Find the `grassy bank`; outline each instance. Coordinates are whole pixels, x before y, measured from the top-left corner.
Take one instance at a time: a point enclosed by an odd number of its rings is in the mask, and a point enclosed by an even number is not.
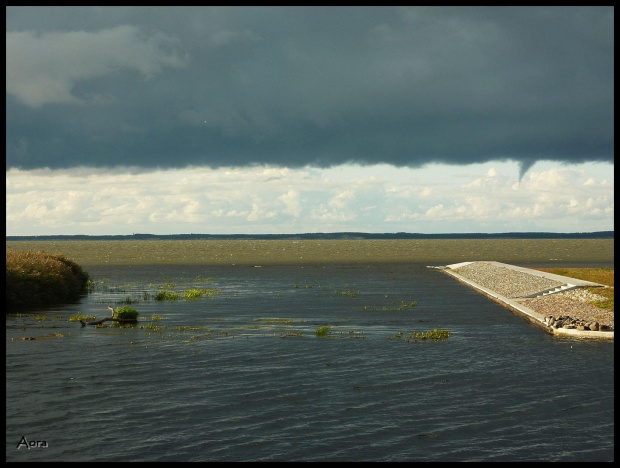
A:
[[[6,250],[6,302],[7,314],[15,307],[28,307],[43,306],[72,301],[78,298],[81,293],[86,292],[89,279],[88,273],[83,270],[81,266],[60,254],[51,254],[44,251],[14,251]]]

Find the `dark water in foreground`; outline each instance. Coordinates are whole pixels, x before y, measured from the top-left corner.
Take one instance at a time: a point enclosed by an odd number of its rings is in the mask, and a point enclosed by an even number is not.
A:
[[[206,267],[197,266],[93,267],[88,270],[99,287],[77,304],[6,319],[6,461],[600,461],[614,461],[614,343],[553,337],[441,273],[416,264],[396,265],[383,264],[368,266]],[[140,313],[140,325],[132,328],[97,328],[67,321],[75,312],[107,317],[107,307],[129,298]],[[218,294],[196,300],[156,301],[151,297],[163,287],[180,292],[197,287],[218,290]],[[408,338],[413,332],[437,329],[450,330],[449,339],[437,341]],[[17,448],[23,436],[29,442],[44,441],[47,447]],[[314,336],[318,327],[332,325],[327,338]],[[30,336],[50,339],[21,340]]]

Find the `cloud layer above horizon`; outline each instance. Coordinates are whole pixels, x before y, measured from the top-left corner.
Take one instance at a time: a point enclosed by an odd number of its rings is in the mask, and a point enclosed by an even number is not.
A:
[[[339,232],[349,231],[378,233],[386,232],[442,233],[477,232],[586,232],[614,230],[614,179],[609,164],[601,163],[565,166],[537,163],[519,183],[513,162],[461,166],[430,165],[420,169],[398,168],[391,166],[341,166],[328,169],[261,167],[208,169],[202,168],[172,169],[148,172],[96,169],[8,171],[6,189],[7,235],[84,234],[88,235],[145,233],[158,234],[244,234]]]
[[[414,168],[436,163],[467,165],[497,160],[519,162],[522,174],[539,160],[571,163],[614,162],[614,7],[199,7],[6,7],[6,169],[132,167],[138,170],[196,167],[222,168],[231,167],[329,168],[345,164],[368,166],[379,164]],[[294,190],[280,194],[281,208],[294,216],[299,207]],[[324,203],[326,217],[339,203],[346,204],[346,192]]]

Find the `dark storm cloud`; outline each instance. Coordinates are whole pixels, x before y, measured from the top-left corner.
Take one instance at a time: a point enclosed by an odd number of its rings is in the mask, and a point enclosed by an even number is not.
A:
[[[495,8],[292,8],[242,7],[153,8],[11,7],[7,9],[7,75],[6,130],[7,168],[101,166],[180,167],[190,165],[218,166],[268,164],[289,166],[386,163],[416,167],[432,162],[466,164],[499,159],[519,161],[524,171],[539,159],[569,162],[613,161],[613,69],[614,9],[605,7]]]

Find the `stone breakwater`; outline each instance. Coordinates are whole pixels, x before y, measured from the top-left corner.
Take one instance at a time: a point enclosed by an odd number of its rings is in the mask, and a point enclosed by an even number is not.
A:
[[[520,301],[523,305],[544,316],[544,323],[555,328],[602,331],[612,331],[614,327],[614,312],[594,306],[591,302],[608,300],[604,297],[593,293],[583,288],[579,288],[551,295]]]
[[[606,331],[610,329],[607,325],[601,324],[597,321],[590,321],[579,319],[565,315],[549,315],[542,321],[545,323],[554,328],[559,328],[583,330],[602,331]]]
[[[560,286],[564,283],[546,278],[518,271],[484,262],[477,262],[460,267],[454,270],[458,274],[480,285],[505,297],[512,298],[518,298],[523,297]]]
[[[455,273],[474,282],[483,287],[505,297],[516,300],[528,308],[544,317],[543,323],[553,328],[573,329],[587,331],[614,331],[614,312],[597,307],[591,302],[608,300],[606,298],[591,292],[585,288],[581,287],[543,296],[532,298],[525,297],[560,286],[566,283],[544,277],[485,262],[475,262],[452,269]]]

